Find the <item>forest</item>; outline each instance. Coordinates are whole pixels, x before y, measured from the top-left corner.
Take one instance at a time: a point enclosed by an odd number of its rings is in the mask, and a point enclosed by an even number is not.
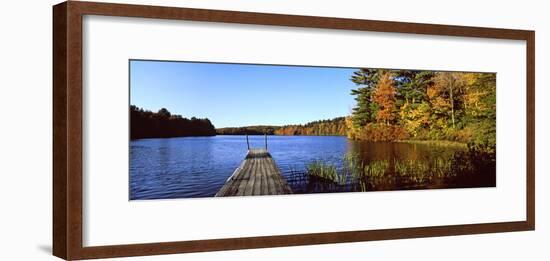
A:
[[[180,115],[172,115],[167,109],[163,108],[157,112],[153,112],[131,105],[130,108],[130,122],[131,128],[130,135],[130,139],[153,138],[163,138],[187,136],[211,136],[216,135],[215,127],[212,124],[208,118],[202,119],[192,117],[191,119],[185,118]]]
[[[351,94],[355,96],[356,104],[350,116],[346,118],[347,135],[350,139],[377,141],[415,140],[437,140],[455,141],[465,143],[473,150],[494,152],[496,148],[496,73],[435,72],[431,71],[408,70],[360,69],[351,76],[351,81],[356,84],[357,88],[353,89]]]

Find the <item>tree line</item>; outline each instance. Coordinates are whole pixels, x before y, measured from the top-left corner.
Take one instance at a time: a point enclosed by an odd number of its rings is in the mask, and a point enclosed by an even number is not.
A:
[[[270,135],[274,135],[275,129],[279,127],[275,126],[270,126],[258,125],[256,126],[232,127],[230,127],[220,128],[216,129],[216,134],[219,135],[263,135],[265,134]]]
[[[302,125],[288,125],[282,126],[276,129],[274,133],[276,135],[301,135],[324,136],[344,136],[347,134],[347,130],[345,117],[339,117],[332,119],[322,120],[310,122]]]
[[[263,134],[272,135],[307,135],[318,136],[337,135],[346,136],[346,128],[345,117],[338,117],[333,119],[320,120],[311,122],[304,124],[289,125],[277,126],[265,125],[219,128],[215,130],[218,135],[265,135]]]
[[[358,87],[350,93],[355,96],[356,104],[350,116],[346,118],[347,134],[349,138],[360,140],[389,141],[409,139],[426,140],[448,140],[468,143],[472,148],[482,150],[494,152],[496,145],[496,73],[441,72],[410,70],[361,69],[351,75],[351,80]]]
[[[262,125],[238,127],[215,128],[208,118],[202,119],[192,117],[191,119],[185,118],[180,115],[173,115],[167,109],[163,108],[156,112],[145,110],[134,105],[130,105],[130,123],[131,127],[130,136],[131,139],[151,138],[165,138],[174,137],[197,136],[232,135],[302,135],[316,135],[320,136],[327,135],[346,135],[346,117],[340,117],[331,119],[315,121],[299,125],[290,125],[278,126]]]
[[[163,138],[189,136],[212,136],[217,134],[214,126],[208,118],[201,119],[193,117],[189,119],[185,118],[180,115],[172,115],[167,109],[163,108],[156,112],[145,110],[133,105],[130,106],[130,139],[155,138]]]

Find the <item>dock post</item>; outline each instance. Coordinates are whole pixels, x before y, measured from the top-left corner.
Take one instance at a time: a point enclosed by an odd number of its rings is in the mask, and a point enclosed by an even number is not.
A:
[[[248,150],[250,150],[249,139],[248,138],[248,134],[246,134],[247,149]]]
[[[264,132],[265,142],[265,149],[267,152],[267,134],[268,133]]]

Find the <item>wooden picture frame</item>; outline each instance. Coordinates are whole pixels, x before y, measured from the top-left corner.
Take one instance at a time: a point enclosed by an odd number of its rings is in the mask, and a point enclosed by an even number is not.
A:
[[[53,214],[53,254],[58,257],[69,260],[165,254],[305,245],[365,241],[488,233],[535,230],[535,31],[456,26],[319,17],[226,11],[135,5],[69,1],[53,6]],[[114,16],[248,24],[386,32],[414,34],[520,40],[526,41],[526,72],[527,112],[525,125],[527,134],[526,205],[526,220],[514,222],[472,224],[359,231],[351,231],[237,238],[121,245],[83,247],[83,221],[82,212],[83,168],[82,99],[83,32],[82,21],[84,15]]]

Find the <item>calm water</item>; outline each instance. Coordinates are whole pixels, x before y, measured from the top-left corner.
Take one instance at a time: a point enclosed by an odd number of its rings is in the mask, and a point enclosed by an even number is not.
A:
[[[340,136],[268,136],[268,149],[295,193],[309,193],[434,188],[474,187],[495,186],[495,160],[481,158],[469,155],[465,148],[419,144],[378,142],[362,142],[352,141]],[[206,197],[214,196],[245,157],[247,150],[245,136],[222,136],[134,140],[130,142],[130,199],[148,199]],[[331,181],[308,177],[307,168],[309,163],[319,161],[336,166],[339,170],[344,168],[346,162],[343,158],[347,154],[353,154],[366,164],[379,161],[387,162],[385,178],[364,178],[360,180],[348,179],[340,185]],[[402,166],[406,163],[427,162],[426,167],[433,162],[444,162],[452,175],[427,177],[423,175],[414,177],[402,176],[395,165]],[[264,136],[249,136],[251,147],[264,147]]]

